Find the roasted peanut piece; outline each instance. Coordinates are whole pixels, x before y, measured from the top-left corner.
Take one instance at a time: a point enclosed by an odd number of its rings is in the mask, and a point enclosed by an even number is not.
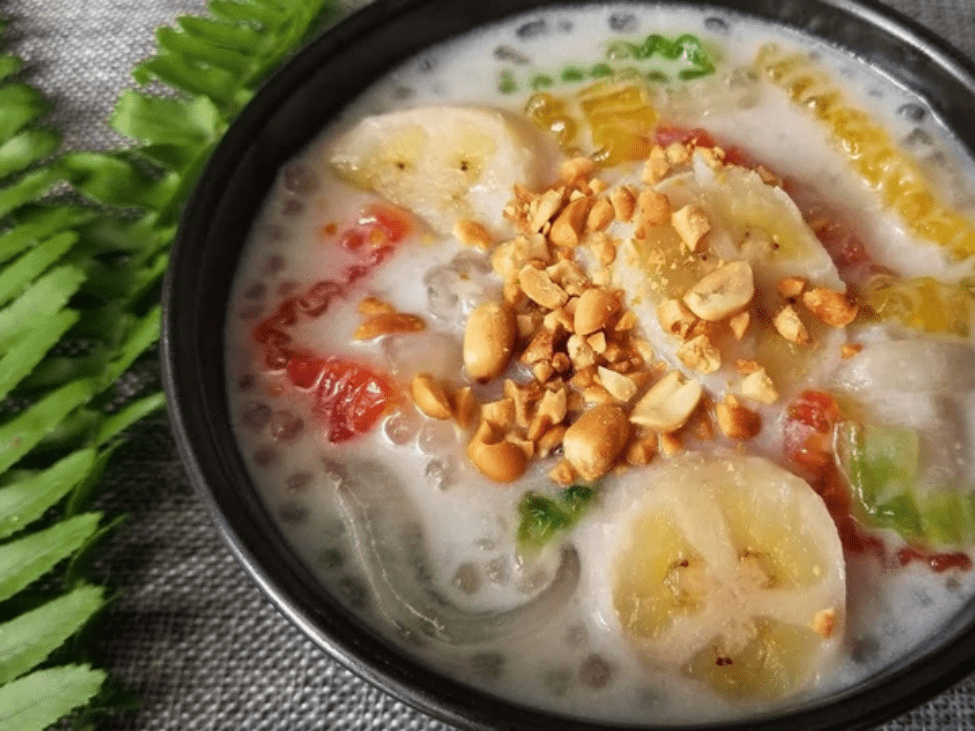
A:
[[[590,280],[583,269],[575,261],[563,259],[545,269],[550,278],[571,296],[578,296],[591,287]]]
[[[658,226],[666,224],[670,222],[672,212],[669,200],[665,194],[648,189],[641,192],[638,198],[638,206],[640,213],[641,220],[649,225]]]
[[[594,172],[597,166],[595,162],[590,158],[582,156],[577,156],[562,163],[559,168],[559,177],[561,181],[567,184],[572,184],[581,178],[586,179]]]
[[[746,310],[735,315],[728,319],[729,326],[735,339],[740,341],[746,333],[751,321],[751,314]]]
[[[450,419],[452,415],[450,400],[443,386],[430,373],[420,373],[413,378],[411,384],[411,392],[414,400],[421,412],[432,418],[442,420]]]
[[[655,184],[664,178],[670,170],[670,166],[665,151],[659,145],[655,145],[652,149],[642,171],[641,178],[646,184]]]
[[[689,159],[689,153],[687,147],[681,142],[676,141],[671,143],[666,147],[665,151],[668,162],[672,165],[681,165]]]
[[[742,379],[741,386],[741,391],[744,396],[760,403],[769,404],[775,403],[779,399],[779,395],[771,379],[763,366],[758,368],[750,372]]]
[[[563,209],[554,222],[548,236],[550,241],[557,246],[569,248],[578,245],[580,237],[584,230],[592,199],[584,196],[570,201],[568,205]]]
[[[794,308],[790,305],[786,305],[777,313],[773,319],[773,325],[782,337],[791,343],[800,345],[810,343],[811,339],[807,329]]]
[[[368,315],[391,314],[396,312],[396,308],[390,303],[375,297],[370,296],[362,299],[357,307],[357,313],[364,315]]]
[[[710,224],[704,211],[696,205],[688,204],[671,214],[671,223],[686,247],[691,251],[695,251],[700,241],[710,230]]]
[[[516,411],[513,399],[507,397],[483,404],[481,408],[481,419],[495,428],[504,431],[512,427],[516,421]]]
[[[777,288],[779,293],[783,298],[791,300],[800,296],[805,289],[807,282],[805,278],[794,276],[784,278],[778,283]]]
[[[811,622],[811,628],[825,639],[830,638],[834,631],[836,623],[836,611],[832,609],[824,609],[817,612],[814,616]]]
[[[456,422],[463,429],[469,428],[477,418],[479,409],[479,404],[472,390],[469,386],[465,386],[456,391],[453,398],[453,409]]]
[[[694,314],[707,321],[716,322],[736,314],[745,309],[753,298],[755,293],[753,272],[749,263],[745,261],[732,261],[723,265],[701,278],[683,297],[683,301]]]
[[[620,303],[617,297],[605,289],[591,288],[581,294],[575,309],[573,328],[577,335],[588,335],[606,327],[620,308]]]
[[[463,341],[463,361],[469,375],[477,381],[488,381],[500,375],[507,366],[512,356],[517,330],[514,312],[507,304],[496,302],[490,302],[481,305],[474,310],[468,318]]]
[[[615,211],[610,201],[605,198],[599,198],[594,203],[588,214],[585,227],[587,231],[594,232],[604,231],[615,218]]]
[[[562,306],[568,301],[569,295],[553,281],[547,271],[526,264],[518,273],[518,282],[522,290],[530,299],[548,309],[554,310]]]
[[[647,392],[635,405],[630,415],[630,421],[637,425],[646,427],[661,433],[667,433],[677,430],[685,424],[701,399],[703,392],[702,385],[693,379],[684,382],[680,371],[671,371],[652,387]]]
[[[853,343],[844,343],[841,347],[841,359],[850,359],[862,351],[864,345]]]
[[[487,229],[484,225],[476,221],[468,219],[460,219],[455,224],[453,228],[453,234],[462,244],[475,246],[485,249],[489,249],[494,242],[493,238]]]
[[[858,305],[850,300],[844,293],[821,287],[817,287],[804,293],[802,299],[803,303],[809,311],[821,321],[834,327],[843,327],[851,323],[856,317],[858,313]]]
[[[658,319],[664,330],[681,338],[685,338],[697,320],[696,316],[678,299],[668,299],[660,302],[657,308]]]
[[[566,344],[566,348],[568,356],[574,368],[578,371],[596,363],[596,353],[588,343],[581,337],[577,335],[571,335]]]
[[[578,473],[567,459],[561,459],[549,473],[549,478],[559,485],[565,487],[571,486],[578,478]]]
[[[628,403],[636,394],[638,389],[636,383],[629,377],[599,365],[597,372],[600,383],[613,398],[622,403]]]
[[[711,342],[707,335],[702,334],[690,339],[677,350],[677,357],[689,368],[707,374],[717,371],[721,365],[721,359],[720,352]]]
[[[542,228],[562,207],[562,192],[555,190],[548,190],[532,203],[528,222],[529,228],[532,232],[539,232]]]
[[[632,441],[627,450],[625,458],[627,463],[633,466],[642,466],[648,464],[653,458],[657,454],[659,441],[658,437],[655,433]]]
[[[740,404],[734,396],[728,394],[723,401],[715,405],[715,415],[720,430],[726,436],[735,440],[749,440],[758,434],[761,428],[761,416],[756,412]]]
[[[620,186],[612,191],[610,195],[610,201],[615,213],[615,216],[618,221],[625,222],[630,222],[636,209],[636,197],[632,190],[627,186]]]
[[[385,335],[416,332],[423,331],[426,327],[425,322],[418,316],[405,313],[394,312],[390,313],[382,313],[370,316],[355,330],[354,335],[355,340],[366,340]]]
[[[480,440],[477,436],[469,443],[467,451],[470,461],[480,472],[490,479],[498,482],[507,483],[513,482],[523,475],[527,467],[529,459],[525,452],[520,446],[508,441],[501,441],[490,443]]]
[[[544,458],[548,456],[563,443],[562,441],[567,430],[565,426],[559,425],[549,428],[538,440],[536,446],[536,453],[540,458]]]
[[[567,429],[563,439],[563,449],[565,457],[584,479],[591,481],[600,478],[614,466],[617,458],[626,447],[629,438],[630,426],[625,414],[618,406],[608,404],[594,407],[585,413]]]

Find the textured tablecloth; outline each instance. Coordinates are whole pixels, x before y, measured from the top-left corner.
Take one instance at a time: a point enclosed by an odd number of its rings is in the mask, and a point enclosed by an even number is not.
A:
[[[99,644],[100,661],[142,698],[142,710],[106,722],[106,728],[204,731],[211,729],[281,730],[326,729],[444,729],[448,727],[399,703],[365,683],[330,659],[282,617],[251,583],[222,542],[182,471],[165,418],[161,415],[139,425],[105,480],[107,511],[129,513],[130,521],[115,539],[103,569],[119,597],[110,610],[110,632]],[[27,80],[41,88],[55,103],[54,118],[71,148],[106,149],[123,142],[104,123],[119,90],[131,84],[127,71],[154,49],[153,29],[184,13],[203,13],[206,0],[8,0],[0,3],[0,15],[11,21],[5,45],[27,61]],[[883,726],[888,731],[975,730],[975,677],[971,677],[925,705]],[[975,0],[885,0],[890,5],[915,18],[975,58]],[[150,362],[130,385],[141,390],[158,379],[158,370]]]

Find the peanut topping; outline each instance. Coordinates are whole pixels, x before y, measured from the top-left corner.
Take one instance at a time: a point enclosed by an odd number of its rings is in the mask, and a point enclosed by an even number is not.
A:
[[[844,359],[850,359],[863,350],[863,344],[845,343],[841,347],[841,357]]]
[[[515,481],[523,475],[527,467],[529,459],[524,450],[519,446],[508,441],[489,442],[492,433],[489,424],[487,431],[480,429],[474,439],[469,443],[467,452],[472,464],[485,476],[497,482],[508,483]]]
[[[791,300],[800,296],[803,292],[807,284],[807,279],[800,277],[793,276],[784,278],[778,283],[777,288],[778,292],[783,298]]]
[[[747,310],[729,318],[728,323],[733,335],[736,340],[742,340],[751,322],[751,315]]]
[[[630,427],[625,414],[618,406],[606,404],[594,407],[582,415],[566,432],[563,439],[563,448],[566,459],[583,478],[590,481],[600,478],[613,467],[618,456],[623,452],[629,439]]]
[[[610,195],[610,201],[615,213],[616,220],[623,222],[630,222],[636,209],[636,196],[628,186],[620,186],[612,191]]]
[[[741,386],[741,392],[746,397],[764,404],[770,404],[774,403],[778,400],[779,395],[771,379],[767,373],[764,367],[758,367],[750,372],[742,379]]]
[[[362,299],[357,307],[357,313],[369,316],[381,314],[390,314],[396,312],[396,308],[390,303],[375,297],[370,296]]]
[[[411,384],[411,392],[418,408],[426,415],[432,418],[442,420],[451,419],[452,411],[450,401],[443,386],[429,373],[420,373],[413,378]]]
[[[716,322],[736,314],[745,309],[753,299],[755,292],[752,268],[747,261],[733,261],[719,267],[703,277],[684,296],[683,301],[693,313],[704,320]]]
[[[595,202],[589,212],[586,222],[586,231],[595,232],[604,231],[611,224],[615,217],[615,212],[613,206],[610,201],[604,198],[599,198]]]
[[[477,246],[483,249],[489,249],[493,243],[493,238],[485,226],[476,221],[467,219],[461,219],[456,222],[453,229],[454,236],[463,244]]]
[[[539,232],[542,228],[562,207],[562,193],[558,190],[548,190],[541,196],[530,204],[528,226],[531,232]]]
[[[499,375],[507,366],[512,356],[517,328],[513,310],[505,303],[489,302],[480,306],[473,311],[468,318],[463,344],[463,362],[470,376],[479,381],[489,380]]]
[[[411,314],[395,312],[382,312],[368,317],[354,332],[354,339],[359,340],[367,340],[386,335],[402,333],[409,333],[423,331],[426,327],[425,322],[418,316]]]
[[[720,353],[710,340],[707,335],[703,334],[695,337],[683,344],[677,351],[678,358],[689,368],[707,374],[717,371],[721,365],[721,358]]]
[[[671,221],[671,208],[669,200],[665,194],[648,189],[640,193],[638,199],[638,205],[641,215],[641,219],[647,224],[656,226],[665,224]]]
[[[715,415],[720,430],[726,436],[735,440],[748,440],[758,434],[761,428],[761,416],[757,413],[740,404],[734,396],[728,394],[723,401],[715,405]]]
[[[636,384],[632,379],[625,375],[602,366],[598,366],[597,373],[600,383],[605,390],[617,401],[626,404],[636,395],[638,389]]]
[[[617,297],[605,289],[592,288],[587,290],[580,295],[574,314],[573,329],[577,335],[588,335],[608,326],[614,315],[620,310],[620,303]]]
[[[555,309],[562,306],[568,301],[569,295],[553,281],[547,271],[536,268],[530,265],[526,265],[519,271],[518,282],[522,290],[530,299],[548,309]]]
[[[679,299],[668,299],[660,302],[657,308],[658,320],[665,331],[684,339],[698,319]]]
[[[651,184],[655,184],[664,178],[670,172],[670,164],[667,159],[666,152],[658,145],[654,145],[644,166],[641,177],[644,183]]]
[[[803,303],[808,310],[821,321],[833,327],[844,327],[853,321],[858,313],[858,305],[850,300],[846,294],[821,287],[817,287],[804,293],[802,299]]]
[[[812,629],[825,639],[830,638],[834,631],[836,623],[836,611],[832,609],[824,609],[817,612],[814,616],[811,623]]]
[[[671,215],[671,223],[686,247],[691,251],[695,251],[699,242],[710,230],[710,224],[704,211],[696,205],[688,204]]]
[[[562,211],[552,225],[549,235],[549,240],[558,247],[573,247],[578,245],[580,237],[584,230],[592,199],[588,197],[582,197],[571,201]]]
[[[786,305],[777,313],[773,319],[773,324],[775,328],[784,339],[794,344],[807,344],[811,342],[811,338],[806,327],[799,317],[794,308],[790,305]]]
[[[646,427],[660,433],[667,433],[677,430],[685,424],[701,399],[703,392],[701,384],[694,380],[684,381],[679,371],[671,371],[652,387],[647,392],[635,405],[630,415],[630,421],[637,425]]]

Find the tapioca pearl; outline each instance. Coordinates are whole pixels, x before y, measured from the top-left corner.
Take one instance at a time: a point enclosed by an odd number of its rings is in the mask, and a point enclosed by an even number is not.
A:
[[[299,216],[305,209],[305,204],[301,199],[293,197],[287,197],[283,203],[281,209],[281,215],[289,218]]]
[[[606,687],[610,682],[612,678],[612,669],[609,663],[600,655],[593,653],[586,657],[580,665],[579,672],[579,676],[580,682],[589,687],[595,689],[600,689]]]
[[[339,596],[352,607],[358,610],[362,610],[368,605],[369,597],[369,592],[368,585],[358,577],[349,575],[339,579],[337,588]]]
[[[588,643],[589,639],[587,628],[581,624],[572,624],[566,630],[564,636],[564,642],[570,648],[576,649],[585,647]]]
[[[256,380],[253,374],[246,374],[239,377],[237,381],[237,390],[243,393],[252,391],[256,384]]]
[[[516,34],[519,38],[526,39],[536,38],[545,34],[550,30],[545,19],[538,19],[526,23],[517,28]]]
[[[309,512],[307,507],[297,502],[286,502],[278,507],[277,514],[280,520],[285,523],[296,525],[304,523],[307,519]]]
[[[902,117],[914,123],[919,123],[924,120],[926,113],[925,108],[918,104],[914,103],[906,103],[897,108],[897,114]]]
[[[456,459],[449,455],[443,458],[430,460],[425,467],[425,474],[431,487],[438,490],[446,490],[454,482],[457,469],[457,464]]]
[[[265,232],[266,241],[272,244],[279,244],[289,240],[289,235],[286,227],[279,223],[267,225]]]
[[[416,437],[420,427],[420,420],[413,409],[398,411],[387,418],[383,425],[383,434],[393,445],[404,446],[412,442]]]
[[[265,263],[265,271],[270,274],[274,274],[280,272],[285,266],[285,260],[283,256],[279,254],[274,254],[269,256]]]
[[[282,183],[285,190],[298,195],[306,195],[314,192],[319,188],[320,181],[316,173],[306,166],[299,163],[294,163],[285,167],[282,178]]]
[[[547,572],[543,569],[539,568],[531,573],[520,578],[516,585],[517,590],[523,594],[530,595],[535,593],[549,582],[549,577]]]
[[[456,431],[452,423],[445,421],[427,419],[420,429],[417,438],[417,445],[422,452],[432,455],[441,454],[451,449],[457,441]]]
[[[288,279],[281,282],[277,288],[277,294],[282,297],[287,297],[293,294],[301,287],[297,281]]]
[[[312,473],[308,471],[301,471],[291,474],[286,478],[285,483],[288,490],[294,492],[306,492],[313,479]]]
[[[264,282],[256,281],[247,288],[244,293],[244,298],[254,300],[261,300],[267,295],[267,286]]]
[[[319,554],[318,559],[318,563],[326,569],[333,570],[341,568],[345,563],[345,555],[339,548],[329,547],[322,550]]]
[[[530,58],[513,47],[506,45],[500,45],[494,49],[493,53],[494,57],[500,60],[512,62],[518,64],[529,64]]]
[[[853,662],[857,664],[864,665],[872,663],[877,657],[881,648],[881,643],[878,638],[872,635],[866,635],[861,637],[853,639],[850,645],[850,655]]]
[[[544,671],[542,677],[542,682],[543,686],[548,693],[555,697],[562,697],[566,695],[572,683],[572,673],[570,669],[566,667],[556,667]]]
[[[507,562],[502,557],[498,557],[486,562],[484,569],[484,576],[493,584],[499,586],[504,586],[508,584],[510,572]]]
[[[242,413],[242,419],[245,426],[253,430],[258,431],[267,426],[270,422],[272,414],[272,410],[266,403],[255,401],[250,401],[245,407]]]
[[[614,13],[609,16],[608,23],[611,30],[622,33],[635,31],[637,27],[637,20],[634,14],[630,13]]]
[[[259,304],[251,305],[241,308],[238,312],[238,317],[243,320],[250,320],[257,319],[263,313],[263,306]]]
[[[717,33],[728,33],[730,29],[730,25],[726,19],[720,17],[712,16],[704,20],[704,27],[709,31]]]
[[[480,589],[482,582],[482,576],[480,570],[477,565],[471,562],[465,562],[458,567],[453,577],[451,582],[454,587],[465,594],[470,595],[476,594]]]
[[[269,467],[277,464],[280,460],[280,455],[277,449],[268,445],[263,445],[254,450],[253,457],[255,464],[261,467]]]
[[[486,652],[473,655],[470,659],[470,665],[474,676],[482,680],[489,681],[495,681],[500,679],[504,673],[505,658],[503,654],[499,652]]]
[[[271,435],[275,440],[285,442],[294,440],[304,432],[304,422],[302,418],[287,410],[278,410],[273,413],[270,424],[270,431]]]

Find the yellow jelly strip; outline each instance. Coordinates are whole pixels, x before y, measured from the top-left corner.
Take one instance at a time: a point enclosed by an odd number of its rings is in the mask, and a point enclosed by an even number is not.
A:
[[[774,83],[785,90],[794,102],[807,108],[819,119],[828,125],[853,168],[871,188],[879,193],[884,204],[894,210],[913,234],[945,248],[955,260],[960,260],[975,255],[975,225],[957,210],[941,202],[914,162],[897,148],[886,131],[863,111],[851,106],[829,77],[820,70],[811,59],[804,55],[785,52],[774,44],[766,44],[759,50],[755,66]]]

